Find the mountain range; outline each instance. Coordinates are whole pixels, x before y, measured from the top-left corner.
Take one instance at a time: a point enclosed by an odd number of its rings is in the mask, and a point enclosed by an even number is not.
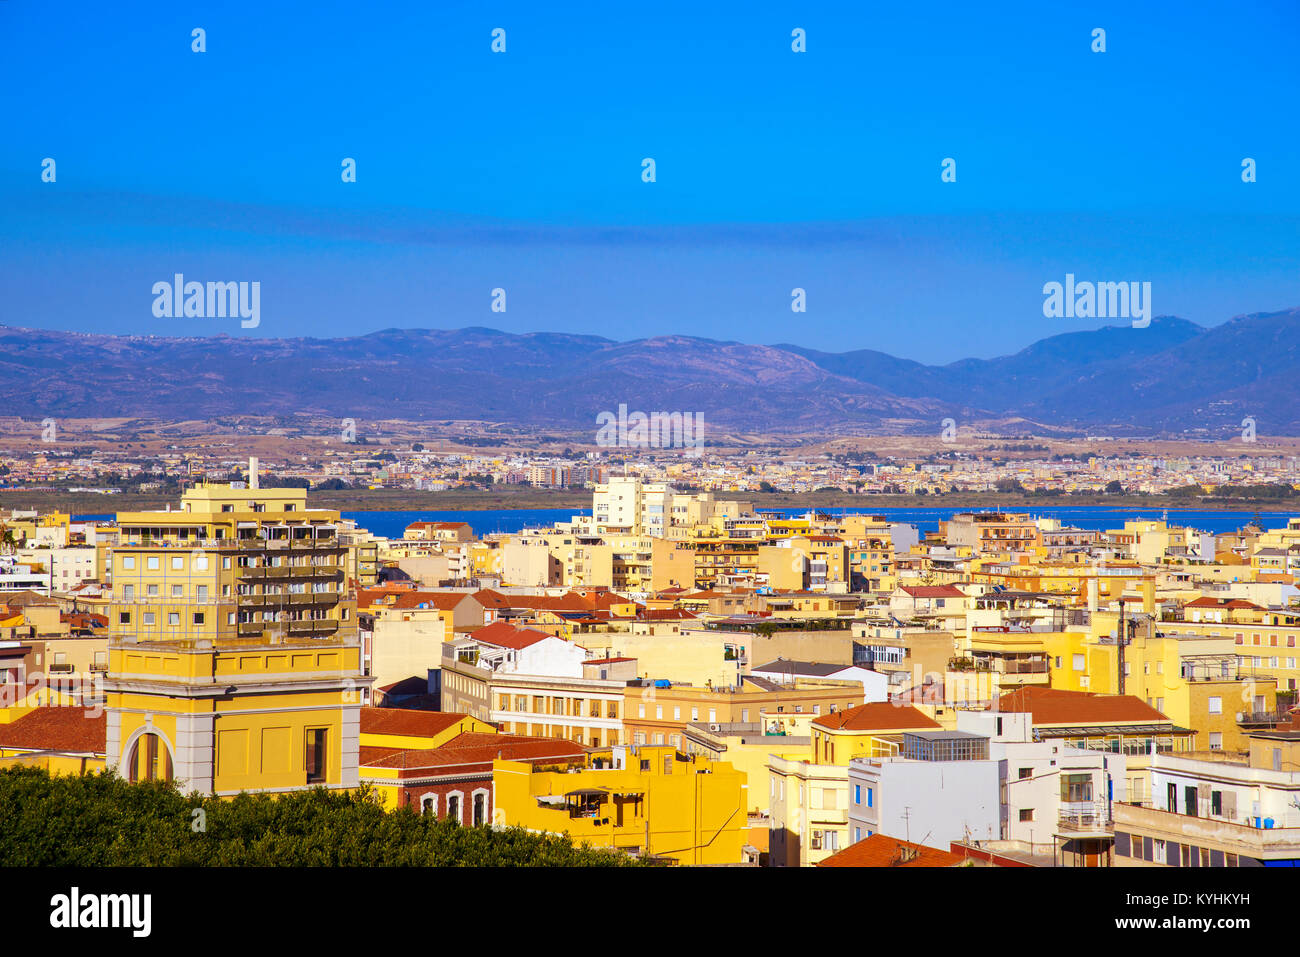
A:
[[[1122,326],[1052,335],[1008,356],[929,365],[869,350],[829,353],[788,344],[752,345],[675,335],[621,342],[601,337],[555,333],[514,334],[478,327],[455,330],[393,329],[347,338],[237,338],[226,335],[173,337],[100,335],[0,326],[0,414],[36,418],[136,417],[176,421],[234,415],[323,415],[361,419],[482,420],[534,427],[593,429],[598,412],[619,410],[699,412],[710,427],[747,432],[937,432],[946,416],[963,425],[998,425],[1005,432],[1109,430],[1117,434],[1226,436],[1251,415],[1260,435],[1300,435],[1300,307],[1284,311],[1243,315],[1210,329],[1176,317],[1156,317],[1145,330]]]

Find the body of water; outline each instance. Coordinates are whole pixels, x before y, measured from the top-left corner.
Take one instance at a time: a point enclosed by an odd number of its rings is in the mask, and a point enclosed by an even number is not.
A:
[[[545,509],[468,510],[460,511],[346,511],[341,514],[377,535],[388,538],[401,538],[405,527],[416,521],[463,521],[469,523],[476,536],[497,532],[512,533],[528,527],[545,527],[560,521],[568,521],[574,514],[589,515],[591,509],[553,508]],[[1039,508],[1014,509],[1039,517],[1059,519],[1064,525],[1099,530],[1119,528],[1128,520],[1159,520],[1166,514],[1163,508],[1139,509],[1095,507]],[[893,521],[916,525],[921,532],[938,531],[939,523],[970,509],[950,508],[884,508],[857,507],[818,510],[834,516],[856,513],[880,514]],[[1255,513],[1248,511],[1224,511],[1189,509],[1168,509],[1167,520],[1171,525],[1186,526],[1216,534],[1237,530],[1251,521]],[[1297,513],[1261,510],[1258,517],[1266,528],[1285,527],[1288,519]],[[807,508],[763,509],[767,513],[790,517],[806,514]],[[76,515],[77,520],[112,520],[114,515]]]

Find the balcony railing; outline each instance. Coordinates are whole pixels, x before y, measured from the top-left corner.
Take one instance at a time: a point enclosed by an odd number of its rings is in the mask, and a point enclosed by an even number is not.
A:
[[[1072,830],[1089,831],[1107,830],[1112,823],[1108,805],[1106,801],[1080,801],[1074,802],[1062,801],[1059,810],[1059,825],[1063,828]]]

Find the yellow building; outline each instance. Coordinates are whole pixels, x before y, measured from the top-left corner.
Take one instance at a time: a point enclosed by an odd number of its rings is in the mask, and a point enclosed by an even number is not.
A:
[[[539,771],[526,762],[493,761],[494,824],[569,835],[577,841],[688,865],[718,865],[742,863],[747,820],[744,776],[730,765],[686,756],[669,747],[643,747],[635,750],[619,748],[593,760],[588,768],[568,773]]]
[[[208,640],[116,641],[110,645],[110,676],[105,680],[108,765],[130,780],[178,779],[185,788],[226,796],[243,790],[282,791],[312,786],[354,787],[357,783],[359,689],[371,681],[361,675],[359,643],[336,638],[267,640],[228,638],[216,644]]]
[[[109,675],[105,683],[107,765],[132,780],[173,777],[204,793],[231,794],[244,790],[287,790],[314,785],[351,788],[357,784],[358,717],[362,689],[372,680],[363,676],[354,602],[343,590],[338,512],[307,509],[305,489],[259,489],[255,480],[249,488],[240,484],[199,486],[185,491],[179,510],[120,513],[121,540],[113,555],[113,596],[110,605]]]
[[[812,746],[811,759],[813,763],[847,766],[854,757],[888,757],[898,753],[903,733],[938,730],[942,727],[916,708],[891,702],[872,702],[845,710],[819,716],[812,721]]]

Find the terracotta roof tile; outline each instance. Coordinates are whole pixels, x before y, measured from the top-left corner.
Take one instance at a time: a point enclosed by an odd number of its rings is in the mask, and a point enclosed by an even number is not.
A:
[[[880,834],[876,834],[857,842],[821,861],[818,867],[951,867],[961,864],[963,859],[959,855]]]
[[[812,722],[815,726],[828,730],[840,730],[856,732],[880,731],[884,732],[917,729],[938,729],[942,726],[914,707],[893,702],[871,702],[852,708],[819,717]]]
[[[1133,695],[1115,695],[1037,687],[1030,686],[1004,695],[995,702],[993,710],[1010,713],[1030,713],[1034,726],[1071,725],[1140,724],[1163,723],[1171,721],[1163,714]]]
[[[22,750],[106,754],[106,718],[102,712],[96,717],[90,717],[81,707],[40,707],[7,724],[0,724],[0,747]]]
[[[360,733],[414,736],[434,736],[470,716],[462,713],[433,712],[398,708],[365,707],[360,710]]]

